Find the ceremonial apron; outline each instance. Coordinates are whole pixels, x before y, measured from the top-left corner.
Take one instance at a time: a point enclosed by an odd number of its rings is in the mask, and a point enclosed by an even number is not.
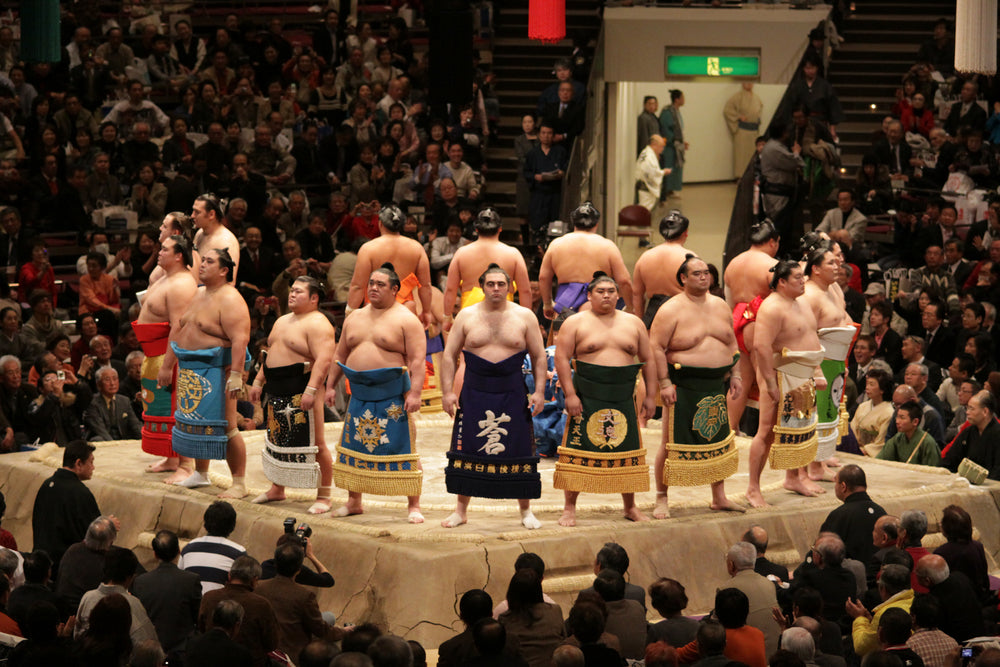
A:
[[[846,429],[842,430],[842,420],[846,426],[846,397],[844,391],[846,380],[846,367],[851,348],[859,330],[859,325],[853,324],[851,326],[822,328],[818,332],[820,341],[825,350],[825,356],[820,366],[827,383],[826,389],[816,391],[817,429],[818,442],[816,460],[823,461],[833,456]]]
[[[175,343],[170,343],[178,361],[176,393],[175,425],[172,432],[172,447],[179,455],[197,459],[225,459],[228,427],[226,416],[226,378],[223,371],[231,362],[231,348],[216,347],[197,350],[188,350],[181,348]]]
[[[311,489],[318,487],[320,470],[316,458],[318,448],[315,444],[315,437],[312,411],[303,410],[301,406],[302,398],[310,377],[310,368],[305,362],[279,367],[264,367],[262,371],[266,381],[267,402],[265,406],[266,426],[265,445],[261,453],[263,472],[270,481],[281,486]]]
[[[559,489],[600,493],[627,493],[647,491],[649,487],[649,476],[633,398],[636,379],[642,364],[612,367],[575,360],[573,382],[583,407],[581,416],[568,418],[562,444],[558,449],[554,486]]]
[[[540,498],[541,482],[537,467],[538,457],[535,452],[531,415],[527,402],[527,392],[521,370],[524,353],[520,352],[494,364],[468,351],[464,351],[465,375],[454,426],[445,477],[448,492],[461,495],[491,498]]]
[[[815,460],[817,443],[816,393],[814,375],[815,369],[823,359],[824,351],[822,347],[814,351],[791,351],[786,348],[774,355],[780,402],[776,409],[777,416],[769,459],[772,468],[781,470],[799,468]]]
[[[356,371],[338,362],[350,384],[351,396],[344,422],[342,438],[336,449],[334,465],[334,480],[336,485],[349,491],[375,494],[416,496],[421,493],[422,479],[411,421],[404,407],[404,396],[411,386],[406,367],[392,367],[361,371]]]
[[[145,356],[141,368],[141,393],[143,405],[143,424],[141,436],[141,447],[143,451],[157,456],[176,457],[171,445],[171,432],[175,422],[174,417],[175,408],[173,387],[157,388],[157,378],[167,349],[170,326],[169,322],[141,324],[134,320],[132,326]]]

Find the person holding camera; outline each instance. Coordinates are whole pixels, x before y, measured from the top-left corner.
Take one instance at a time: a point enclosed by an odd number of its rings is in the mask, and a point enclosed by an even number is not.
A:
[[[294,578],[295,583],[305,586],[320,588],[330,588],[334,586],[335,580],[323,563],[317,557],[311,543],[311,527],[305,523],[296,524],[294,517],[290,517],[284,520],[285,532],[277,539],[276,548],[288,543],[298,543],[303,546],[305,558],[312,562],[313,568],[302,566]],[[261,580],[273,579],[276,575],[276,560],[272,558],[261,562],[262,571]]]
[[[65,380],[58,379],[58,371],[46,370],[41,373],[37,385],[39,396],[28,404],[27,419],[29,425],[28,440],[35,440],[41,442],[54,442],[64,448],[67,443],[80,437],[82,430],[82,425],[73,405],[78,397],[64,390]],[[89,394],[85,397],[89,400]]]

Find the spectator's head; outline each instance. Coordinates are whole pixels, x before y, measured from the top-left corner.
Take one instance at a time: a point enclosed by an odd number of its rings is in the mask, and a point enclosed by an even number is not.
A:
[[[749,613],[749,599],[744,592],[736,588],[725,588],[716,592],[714,616],[726,629],[734,629],[739,628],[746,624],[746,620]]]
[[[910,614],[914,628],[925,629],[936,629],[940,622],[941,608],[937,598],[929,594],[919,594],[914,597],[910,610]]]
[[[912,620],[910,614],[906,610],[896,607],[888,607],[881,615],[877,632],[878,639],[883,648],[895,647],[905,645],[911,634],[912,626]]]
[[[102,578],[102,583],[121,585],[128,588],[139,564],[136,556],[131,550],[122,548],[108,549],[104,559]]]
[[[134,645],[130,658],[128,663],[129,667],[162,667],[165,663],[166,655],[157,640],[153,639],[146,639]]]
[[[127,88],[129,100],[133,105],[138,105],[144,100],[145,94],[144,84],[138,80],[132,80],[127,83]]]
[[[262,569],[260,563],[251,556],[245,555],[235,559],[229,571],[228,580],[232,583],[241,583],[249,586],[253,588],[262,575]]]
[[[97,369],[95,373],[95,378],[100,394],[107,399],[113,398],[117,394],[120,383],[117,371],[113,367],[105,366]]]
[[[594,590],[607,602],[611,602],[623,600],[626,586],[625,581],[621,574],[613,569],[607,568],[599,572],[594,582]]]
[[[212,615],[212,625],[223,630],[230,638],[234,638],[238,633],[245,616],[244,606],[234,599],[225,599],[220,601],[214,609]]]
[[[63,454],[62,467],[75,473],[79,479],[84,481],[88,480],[92,477],[94,470],[94,455],[95,447],[82,440],[73,440],[68,443],[64,449]]]
[[[795,654],[807,663],[812,662],[815,655],[815,643],[813,637],[808,630],[798,627],[790,627],[781,633],[780,644],[781,648]]]
[[[754,525],[742,535],[742,541],[750,544],[754,546],[758,558],[764,555],[767,550],[769,537],[767,531],[762,526]]]
[[[706,619],[701,622],[697,630],[696,637],[699,653],[702,658],[706,658],[711,656],[722,655],[725,649],[727,637],[727,627],[720,622],[710,619]]]
[[[835,492],[838,499],[842,501],[846,498],[854,493],[865,491],[867,487],[866,475],[861,467],[854,464],[849,464],[840,468],[835,476]]]
[[[516,614],[529,614],[532,607],[543,601],[541,578],[536,571],[528,568],[516,570],[509,583],[506,596],[510,611]]]
[[[383,634],[379,627],[371,623],[366,623],[354,627],[350,633],[342,640],[341,645],[342,654],[338,659],[342,658],[346,653],[357,653],[366,654],[373,642]]]
[[[235,528],[237,516],[236,512],[232,505],[226,501],[216,500],[207,508],[203,516],[204,527],[208,536],[228,538]]]
[[[93,551],[106,552],[110,549],[117,535],[117,529],[113,521],[109,517],[101,516],[92,521],[89,525],[83,541],[85,546]]]
[[[882,600],[886,600],[896,594],[910,588],[910,571],[905,565],[891,564],[884,564],[878,579],[878,586],[880,595]]]
[[[551,667],[585,667],[585,658],[580,648],[569,644],[564,644],[557,647],[553,653],[551,663]]]
[[[823,568],[840,567],[845,557],[845,546],[840,537],[832,533],[823,533],[817,539],[813,547],[813,561],[818,567]]]
[[[293,542],[286,542],[276,548],[274,553],[275,569],[278,575],[293,578],[300,570],[304,561],[305,553],[302,546]]]
[[[930,554],[917,561],[914,567],[914,572],[918,583],[928,588],[932,588],[942,583],[950,577],[950,569],[948,564],[943,557],[934,554]]]
[[[23,565],[23,572],[26,583],[37,584],[44,584],[48,582],[51,575],[52,561],[45,550],[36,550],[24,556]]]
[[[410,647],[406,640],[398,636],[386,634],[381,636],[374,640],[367,650],[367,654],[371,659],[374,667],[412,667],[413,657]],[[500,625],[496,620],[488,619],[494,623]],[[503,647],[503,641],[501,641],[501,651]],[[475,627],[473,634],[475,640]],[[483,655],[487,654],[481,651]]]
[[[678,667],[678,657],[675,649],[665,642],[661,640],[647,645],[644,660],[645,667]]]
[[[597,643],[605,630],[606,620],[604,615],[599,607],[592,603],[583,601],[575,603],[570,611],[567,622],[569,631],[579,641],[581,645]]]
[[[676,580],[667,578],[660,578],[649,586],[650,604],[665,619],[676,617],[687,607],[688,600],[684,586]]]
[[[873,528],[873,544],[879,549],[890,546],[895,546],[898,540],[899,534],[899,518],[892,515],[883,515],[877,519]]]
[[[894,388],[892,378],[882,370],[873,368],[869,370],[865,377],[866,386],[865,387],[866,394],[870,400],[880,402],[891,399],[892,393]]]
[[[731,577],[739,572],[746,570],[751,570],[754,568],[757,556],[756,550],[752,544],[740,541],[728,549],[726,562],[728,571]]]
[[[853,192],[850,188],[841,188],[838,192],[837,201],[838,203],[838,207],[843,213],[848,214],[853,210],[855,204]]]
[[[336,644],[319,639],[315,639],[305,646],[300,653],[296,662],[299,667],[329,667],[331,662],[335,658],[340,655],[341,651]]]
[[[630,562],[627,552],[622,546],[614,542],[607,542],[603,546],[597,553],[595,559],[595,575],[603,570],[608,569],[613,570],[624,576],[627,573]]]
[[[158,560],[165,562],[174,562],[180,552],[179,541],[178,536],[174,532],[167,530],[160,530],[155,536],[152,541],[152,547],[154,554]]]
[[[553,123],[549,120],[543,118],[540,122],[538,133],[538,138],[541,145],[547,147],[551,146],[554,135],[554,130]]]
[[[957,505],[952,504],[943,509],[940,526],[943,534],[949,542],[969,542],[973,540],[972,519],[968,512],[963,508]]]
[[[109,645],[124,658],[131,652],[131,640],[129,635],[132,623],[131,607],[125,597],[116,593],[101,598],[89,615],[89,628],[84,632],[84,637]]]
[[[972,397],[969,401],[966,410],[966,416],[969,422],[981,431],[985,429],[995,418],[996,412],[996,400],[989,391],[984,390]]]
[[[468,628],[481,619],[491,617],[492,615],[493,604],[491,596],[482,589],[471,589],[463,594],[459,602],[459,617]]]

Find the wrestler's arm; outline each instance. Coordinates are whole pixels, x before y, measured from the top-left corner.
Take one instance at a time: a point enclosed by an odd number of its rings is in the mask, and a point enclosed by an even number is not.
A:
[[[342,328],[339,342],[337,342],[336,347],[327,376],[326,387],[325,401],[328,406],[332,408],[335,397],[335,388],[343,372],[339,364],[341,363],[345,364],[350,352],[347,341],[349,340],[348,333],[349,329],[353,328],[353,321],[357,316],[354,312],[345,318]]]
[[[676,388],[670,380],[669,369],[666,353],[676,328],[677,318],[673,315],[671,305],[672,300],[668,300],[657,312],[652,323],[649,336],[659,387],[659,392],[664,406],[669,406],[676,402]]]
[[[535,390],[530,399],[530,405],[533,417],[540,414],[545,404],[545,389],[547,382],[547,363],[544,345],[535,315],[530,309],[522,308],[518,312],[526,328],[526,346],[531,359]]]
[[[242,374],[246,352],[250,339],[250,316],[246,303],[235,288],[227,294],[222,304],[222,309],[220,313],[220,324],[230,339],[232,364],[227,382],[227,390],[231,398],[236,398],[238,391],[242,386]]]
[[[264,370],[266,363],[266,356],[272,345],[272,339],[275,335],[275,330],[280,326],[279,322],[289,315],[279,317],[272,327],[271,333],[269,334],[266,342],[266,346],[261,348],[260,368],[248,390],[248,397],[249,401],[255,404],[259,404],[263,387],[266,382],[266,378]]]
[[[425,328],[429,326],[435,322],[436,318],[433,311],[430,268],[429,261],[426,253],[421,249],[416,271],[417,278],[421,285],[418,289],[418,294],[422,308],[420,316],[420,320]]]
[[[645,284],[642,276],[643,260],[641,256],[636,262],[633,279],[631,287],[633,312],[641,317],[645,309]]]
[[[200,255],[200,249],[204,236],[203,230],[199,229],[195,234],[192,244],[192,264],[190,268],[191,274],[195,280],[196,284],[200,284],[199,279]]]
[[[735,333],[731,325],[731,312],[726,302],[721,299],[711,301],[715,311],[713,314],[726,322],[724,340],[728,347],[731,356],[735,357],[740,352],[736,340]],[[743,380],[740,368],[738,363],[734,363],[730,371],[730,386],[729,397],[734,400],[740,397],[743,392]]]
[[[543,302],[544,315],[549,319],[554,319],[556,315],[553,305],[553,282],[554,274],[551,257],[551,252],[554,246],[557,247],[558,241],[555,241],[544,254],[539,272],[539,286]]]
[[[463,309],[457,315],[447,340],[445,348],[441,358],[440,377],[443,396],[442,398],[443,408],[450,416],[454,417],[458,399],[454,392],[454,380],[457,367],[458,355],[463,347],[466,335],[465,330],[465,321],[468,317],[469,309]]]
[[[647,419],[653,417],[656,407],[655,403],[657,375],[657,368],[652,355],[650,340],[641,319],[635,316],[631,316],[638,336],[637,357],[643,363],[642,374],[646,392],[642,407],[642,411]]]
[[[515,269],[513,277],[518,291],[518,301],[520,305],[530,310],[532,298],[530,287],[530,279],[524,258],[519,251],[513,249],[513,255],[515,259]]]
[[[461,258],[464,248],[458,248],[453,258],[447,274],[447,280],[444,295],[444,304],[445,320],[451,320],[451,314],[454,310],[454,306],[460,286],[461,264]]]
[[[231,279],[231,283],[234,285],[238,284],[237,280],[240,258],[240,249],[239,240],[230,231],[227,243],[227,249],[234,263]]]
[[[404,409],[411,413],[419,411],[421,403],[421,396],[426,374],[426,339],[424,331],[424,327],[419,318],[406,311],[403,326],[403,331],[407,366],[410,378],[411,387],[404,400]]]
[[[335,332],[332,326],[324,316],[322,320],[316,319],[311,323],[306,333],[308,347],[313,357],[312,368],[306,390],[303,395],[301,404],[303,409],[307,411],[312,409],[315,399],[315,394],[325,387],[325,379],[328,375],[336,347]]]
[[[371,263],[368,249],[362,246],[359,251],[354,271],[351,280],[348,297],[348,308],[352,309],[356,309],[362,306],[364,302],[364,293],[365,287],[372,272]]]
[[[565,403],[567,414],[571,416],[580,416],[582,412],[582,404],[577,394],[573,380],[571,360],[576,347],[576,334],[579,315],[573,315],[565,320],[559,332],[554,358],[555,369],[565,396]]]
[[[617,283],[619,288],[619,292],[624,301],[624,308],[626,312],[633,313],[637,313],[633,308],[633,289],[631,276],[616,245],[612,241],[608,240],[609,247],[614,250],[610,252],[611,270],[612,276]]]
[[[775,304],[765,302],[759,310],[755,325],[754,340],[754,358],[757,363],[758,384],[766,388],[772,399],[776,404],[779,398],[773,359],[773,345],[778,333],[781,321],[781,313],[773,312]]]

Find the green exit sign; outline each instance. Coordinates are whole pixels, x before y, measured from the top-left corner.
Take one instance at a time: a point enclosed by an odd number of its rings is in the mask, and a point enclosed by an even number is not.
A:
[[[758,77],[760,69],[759,56],[714,56],[692,55],[667,55],[667,76],[712,77]]]

